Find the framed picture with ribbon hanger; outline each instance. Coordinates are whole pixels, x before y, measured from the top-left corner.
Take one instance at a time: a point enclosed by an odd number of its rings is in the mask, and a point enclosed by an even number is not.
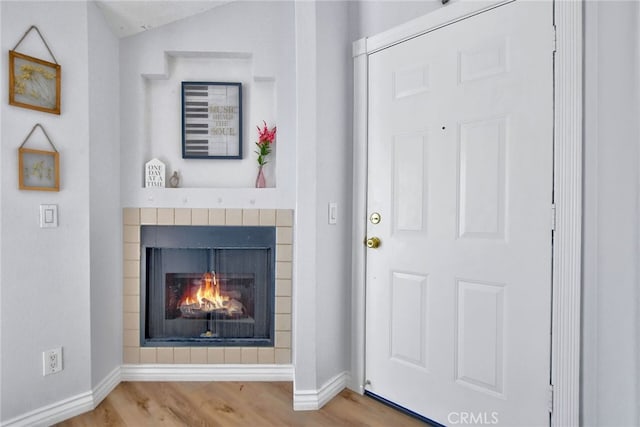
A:
[[[61,111],[61,68],[37,26],[31,26],[12,50],[9,51],[9,104],[16,106],[59,115]],[[15,51],[31,31],[35,31],[40,38],[54,62],[51,62]]]
[[[59,153],[42,125],[38,123],[34,126],[20,146],[18,151],[19,159],[18,163],[19,179],[19,190],[25,190],[50,191],[59,191],[60,187],[60,180]],[[25,146],[37,128],[41,130],[53,151],[38,149],[26,148]]]

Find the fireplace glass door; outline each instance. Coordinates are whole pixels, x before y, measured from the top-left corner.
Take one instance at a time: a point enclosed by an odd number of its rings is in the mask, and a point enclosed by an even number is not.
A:
[[[224,227],[226,232],[206,244],[201,234],[194,234],[194,240],[190,242],[182,236],[179,242],[173,242],[171,247],[150,244],[144,248],[144,271],[145,281],[143,345],[159,346],[200,345],[214,346],[218,345],[231,346],[236,345],[267,346],[273,344],[273,308],[274,302],[273,247],[243,238],[249,233],[262,227],[237,227],[237,235],[230,240],[226,238],[230,227]],[[194,231],[186,229],[190,234]]]

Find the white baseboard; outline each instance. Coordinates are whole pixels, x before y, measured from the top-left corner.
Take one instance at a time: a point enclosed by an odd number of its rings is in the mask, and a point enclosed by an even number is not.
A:
[[[247,364],[225,365],[191,364],[172,365],[164,364],[149,364],[145,365],[123,365],[121,369],[122,374],[121,381],[292,381],[294,372],[293,365],[269,365]]]
[[[94,409],[120,382],[120,367],[118,366],[110,373],[91,391],[79,394],[73,397],[42,407],[19,416],[2,423],[2,427],[30,427],[49,426]]]
[[[93,409],[93,403],[92,392],[86,392],[64,400],[45,406],[21,415],[7,421],[2,424],[3,427],[30,427],[49,426],[85,412]]]
[[[293,402],[294,402],[294,411],[316,410],[321,408],[343,390],[349,383],[350,376],[348,372],[342,372],[328,381],[318,390],[294,390]]]

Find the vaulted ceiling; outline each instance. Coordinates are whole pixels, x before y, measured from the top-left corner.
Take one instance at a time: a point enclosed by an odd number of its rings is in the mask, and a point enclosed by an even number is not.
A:
[[[120,38],[125,37],[167,24],[211,9],[227,3],[233,0],[132,0],[96,0],[96,4],[102,12],[113,31]]]

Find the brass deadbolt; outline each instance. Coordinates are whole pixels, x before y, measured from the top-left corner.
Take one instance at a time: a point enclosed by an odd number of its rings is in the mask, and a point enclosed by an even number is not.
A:
[[[375,212],[371,214],[370,218],[370,222],[373,224],[379,224],[381,220],[381,216],[379,213]]]

